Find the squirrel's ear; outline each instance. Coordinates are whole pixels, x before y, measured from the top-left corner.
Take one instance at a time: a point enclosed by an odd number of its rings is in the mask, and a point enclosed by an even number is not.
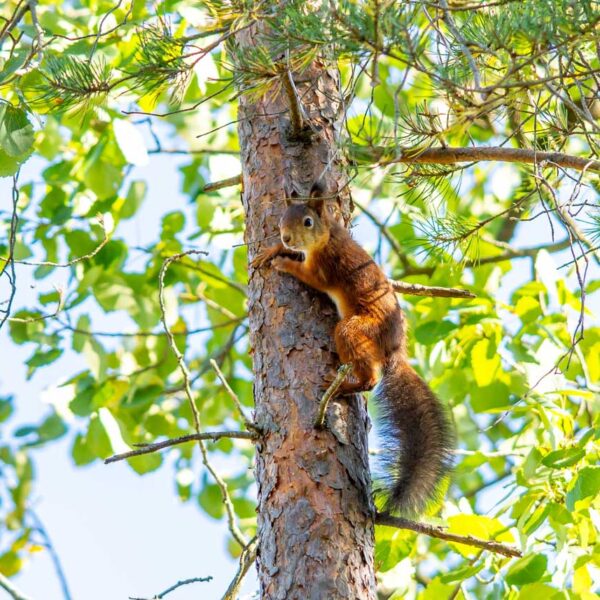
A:
[[[321,180],[316,180],[313,184],[309,194],[309,198],[321,198],[325,195],[325,186]]]
[[[325,201],[326,191],[322,181],[317,179],[311,188],[309,195],[309,199],[307,205],[314,210],[321,217],[323,213],[325,205]]]
[[[299,199],[299,196],[295,189],[290,192],[289,193],[286,189],[286,194],[284,200],[287,208],[291,205],[299,202],[298,197]]]

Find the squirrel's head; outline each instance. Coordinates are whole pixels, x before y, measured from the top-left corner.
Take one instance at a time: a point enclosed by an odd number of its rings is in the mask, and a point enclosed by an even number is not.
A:
[[[280,234],[282,242],[287,249],[302,253],[306,258],[306,254],[323,246],[328,243],[331,225],[336,222],[339,214],[339,206],[335,197],[331,197],[326,194],[321,184],[318,182],[313,185],[308,199],[299,197],[295,190],[286,201],[287,206],[280,221]]]

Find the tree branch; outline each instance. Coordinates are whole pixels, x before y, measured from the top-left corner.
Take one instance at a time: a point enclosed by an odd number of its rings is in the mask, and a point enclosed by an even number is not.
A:
[[[191,409],[196,435],[201,436],[201,425],[200,414],[192,393],[192,378],[184,357],[177,345],[173,334],[166,323],[166,311],[164,295],[165,276],[168,269],[171,264],[191,255],[207,255],[206,251],[190,250],[171,256],[164,260],[159,273],[159,303],[161,314],[161,322],[166,333],[169,345],[176,359],[183,378],[183,387]],[[212,466],[208,459],[208,453],[202,439],[197,438],[203,464],[212,476],[221,493],[223,503],[226,511],[229,531],[242,548],[248,544],[247,539],[236,524],[234,507],[229,493],[227,484]]]
[[[5,39],[9,36],[11,32],[19,23],[23,17],[30,7],[28,3],[22,1],[17,4],[16,12],[9,19],[4,26],[0,32],[0,50]]]
[[[393,280],[389,280],[394,290],[399,293],[411,295],[435,297],[473,298],[477,296],[468,290],[455,288],[451,288],[432,286],[428,286],[400,281]]]
[[[285,73],[283,73],[283,86],[288,99],[290,114],[290,125],[291,129],[290,134],[290,139],[295,140],[300,138],[304,127],[304,121],[302,115],[302,109],[290,69],[286,69]]]
[[[206,440],[217,441],[222,438],[243,439],[247,439],[254,440],[258,438],[256,433],[240,431],[224,431],[220,432],[208,432],[191,434],[150,444],[135,444],[141,447],[136,450],[132,450],[127,452],[114,455],[105,459],[103,463],[108,464],[133,457],[156,452],[162,449],[185,443],[192,441],[201,441]]]
[[[40,267],[49,266],[47,267],[64,268],[70,267],[78,263],[92,258],[97,255],[104,246],[108,243],[110,239],[106,230],[102,217],[99,215],[96,219],[102,228],[104,236],[103,240],[91,251],[84,255],[75,258],[65,263],[59,263],[51,261],[38,261],[12,260],[15,264]],[[8,258],[0,257],[0,261],[7,262],[11,261],[10,255]]]
[[[361,146],[356,144],[351,146],[350,153],[351,158],[358,162],[367,163],[377,162],[381,165],[400,163],[405,164],[453,164],[465,162],[473,162],[492,161],[516,163],[535,164],[546,162],[553,166],[596,172],[600,172],[600,161],[578,157],[558,152],[544,152],[533,150],[517,148],[493,147],[456,147],[434,148],[403,148],[372,146]]]
[[[11,583],[10,580],[1,573],[0,574],[0,588],[4,589],[14,600],[31,600],[30,596],[26,596]]]
[[[197,577],[179,581],[175,584],[158,594],[149,599],[140,598],[134,597],[129,597],[129,600],[161,600],[167,595],[182,586],[187,585],[194,583],[201,582],[209,582],[213,580],[212,576],[208,576],[206,577]]]
[[[29,513],[33,519],[35,530],[43,537],[45,546],[49,553],[54,566],[59,583],[63,594],[64,600],[72,600],[66,576],[57,552],[41,520],[35,512],[30,509]]]
[[[377,513],[375,519],[375,523],[379,525],[394,527],[402,529],[406,529],[440,539],[484,549],[508,557],[522,557],[521,551],[514,547],[502,543],[489,540],[485,540],[471,536],[465,536],[449,533],[439,526],[416,522],[400,517],[394,517],[386,513]]]
[[[251,421],[247,416],[239,398],[230,386],[216,361],[212,357],[209,361],[211,366],[215,371],[219,379],[232,399],[241,416],[247,430],[254,432],[255,435],[258,431],[256,424]]]
[[[237,175],[223,180],[207,183],[204,187],[202,191],[206,193],[233,186],[238,185],[242,183],[242,178],[241,174]]]
[[[237,600],[240,585],[247,572],[256,559],[257,555],[258,541],[255,536],[245,547],[240,556],[240,561],[238,570],[234,578],[230,584],[222,599],[223,600]]]

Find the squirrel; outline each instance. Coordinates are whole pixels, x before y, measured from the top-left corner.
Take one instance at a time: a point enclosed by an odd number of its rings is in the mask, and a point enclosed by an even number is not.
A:
[[[353,381],[345,380],[337,393],[344,395],[372,390],[381,378],[373,398],[377,404],[384,449],[383,460],[390,479],[385,486],[383,512],[397,512],[404,515],[416,515],[424,511],[430,501],[438,496],[440,481],[451,468],[454,433],[446,411],[429,387],[407,362],[404,318],[393,289],[387,277],[366,251],[354,240],[343,225],[337,200],[326,196],[322,184],[318,182],[313,185],[307,201],[299,200],[295,192],[286,201],[286,207],[279,224],[281,241],[277,245],[262,250],[250,264],[258,269],[270,262],[275,270],[292,275],[307,285],[328,295],[336,306],[340,319],[335,328],[334,335],[336,350],[342,364],[351,363]]]

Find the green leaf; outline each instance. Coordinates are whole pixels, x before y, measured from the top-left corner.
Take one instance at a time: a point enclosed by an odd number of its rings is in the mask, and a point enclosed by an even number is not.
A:
[[[89,448],[87,442],[87,438],[79,433],[75,438],[71,452],[75,463],[78,466],[83,466],[95,461],[96,456]]]
[[[594,498],[600,491],[600,467],[596,466],[589,466],[581,469],[569,486],[566,497],[566,505],[569,510],[573,511],[577,502],[590,498]]]
[[[0,146],[5,153],[12,157],[17,158],[30,152],[32,148],[34,140],[34,131],[25,111],[8,104],[0,103]]]
[[[46,419],[38,429],[40,440],[45,442],[62,437],[67,431],[67,427],[63,421],[57,414],[53,414]]]
[[[5,421],[12,415],[13,411],[13,405],[12,396],[7,398],[0,398],[0,423]]]
[[[489,339],[482,339],[473,346],[471,353],[471,363],[475,380],[478,386],[483,387],[488,386],[493,383],[496,379],[497,374],[501,366],[501,360],[494,343],[493,345]]]
[[[134,216],[137,212],[147,194],[147,185],[145,181],[132,181],[129,187],[120,212],[120,217],[123,219],[128,219]]]
[[[506,582],[510,585],[522,586],[529,583],[538,582],[542,577],[546,571],[547,564],[548,560],[546,556],[541,554],[531,554],[515,562],[509,569],[506,575]]]
[[[112,454],[112,448],[109,437],[102,422],[97,414],[96,414],[91,417],[86,437],[87,445],[90,452],[95,456],[103,459]]]
[[[428,322],[416,328],[414,334],[416,339],[420,344],[431,345],[447,337],[449,333],[457,329],[457,325],[451,321],[445,320],[440,321]]]
[[[10,177],[16,174],[22,164],[29,158],[30,154],[28,153],[17,157],[13,157],[7,154],[4,150],[0,149],[0,177]]]
[[[541,461],[543,465],[556,469],[562,469],[573,465],[580,461],[586,454],[585,450],[578,448],[571,448],[569,449],[565,449],[553,451],[547,454]]]
[[[154,453],[131,458],[127,461],[130,466],[137,474],[142,475],[157,470],[162,465],[163,459],[162,455],[159,453]]]
[[[207,514],[215,519],[220,519],[224,514],[224,508],[220,490],[216,484],[208,484],[205,482],[201,491],[198,497],[198,502]]]
[[[62,354],[63,350],[59,348],[53,348],[46,351],[37,350],[26,362],[29,367],[27,371],[27,376],[29,379],[37,368],[48,365],[57,360]]]

